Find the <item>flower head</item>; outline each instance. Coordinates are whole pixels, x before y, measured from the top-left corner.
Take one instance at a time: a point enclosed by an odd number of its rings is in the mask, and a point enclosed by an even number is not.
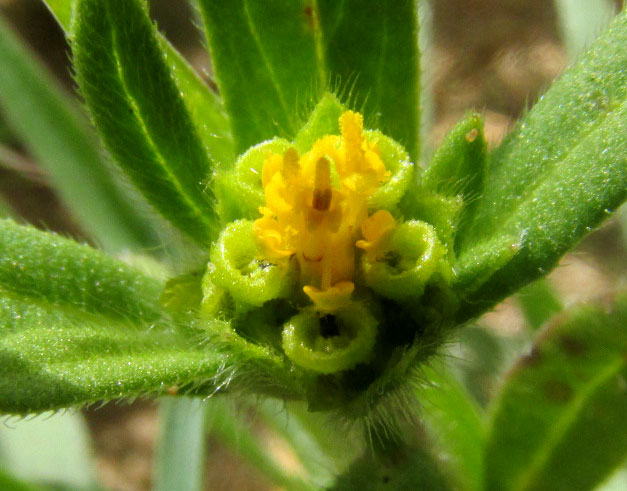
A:
[[[382,183],[389,179],[390,174],[381,158],[376,141],[367,141],[364,136],[362,115],[346,110],[339,119],[341,135],[327,135],[317,140],[309,151],[300,156],[293,147],[281,154],[269,154],[264,163],[262,175],[265,203],[259,210],[263,216],[254,222],[254,231],[261,244],[265,258],[275,261],[286,261],[295,256],[299,266],[301,287],[319,311],[328,312],[336,311],[348,302],[354,289],[355,259],[355,246],[361,247],[362,225],[369,223],[368,200]],[[385,223],[395,223],[388,211],[377,211],[377,223],[383,214]]]

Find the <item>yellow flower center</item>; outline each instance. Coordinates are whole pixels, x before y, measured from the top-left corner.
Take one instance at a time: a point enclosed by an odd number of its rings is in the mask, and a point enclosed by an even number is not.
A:
[[[295,256],[300,268],[300,278],[303,289],[319,311],[330,312],[337,310],[349,300],[354,289],[355,247],[360,247],[368,253],[388,230],[395,227],[394,218],[386,211],[379,211],[368,217],[368,199],[389,176],[375,143],[364,139],[362,115],[348,110],[339,117],[341,136],[327,135],[315,142],[310,151],[301,156],[292,147],[282,155],[268,154],[261,173],[266,205],[259,210],[263,216],[254,222],[254,231],[261,244],[265,259],[277,262],[286,261]]]

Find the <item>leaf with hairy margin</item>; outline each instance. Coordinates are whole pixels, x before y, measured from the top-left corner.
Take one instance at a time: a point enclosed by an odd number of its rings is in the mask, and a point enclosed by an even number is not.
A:
[[[99,132],[116,161],[155,208],[184,233],[202,244],[208,245],[217,232],[218,221],[213,208],[214,197],[207,185],[213,166],[176,85],[143,2],[136,0],[109,0],[105,1],[81,0],[77,4],[72,27],[73,54],[77,81]]]
[[[458,316],[460,322],[478,315],[520,287],[547,273],[567,251],[622,203],[627,197],[627,78],[627,11],[619,14],[586,54],[556,82],[490,157],[480,198],[470,213],[463,235],[457,237],[459,258],[455,267],[457,273],[456,286],[465,298]]]

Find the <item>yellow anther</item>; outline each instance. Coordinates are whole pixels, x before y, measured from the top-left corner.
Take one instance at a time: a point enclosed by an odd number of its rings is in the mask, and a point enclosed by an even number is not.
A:
[[[363,118],[360,114],[350,111],[345,111],[339,119],[342,138],[344,143],[346,155],[346,169],[349,174],[358,170],[358,165],[363,153],[362,149],[363,139]]]

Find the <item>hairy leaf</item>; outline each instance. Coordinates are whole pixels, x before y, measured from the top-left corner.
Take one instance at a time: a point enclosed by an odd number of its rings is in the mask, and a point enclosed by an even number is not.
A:
[[[29,414],[122,397],[132,397],[153,392],[162,394],[170,387],[189,382],[198,377],[213,377],[224,360],[210,352],[186,347],[190,343],[169,331],[148,327],[140,328],[121,322],[78,313],[65,312],[41,302],[37,305],[3,294],[0,299],[0,413]]]
[[[275,136],[294,137],[297,129],[298,114],[319,91],[324,77],[318,71],[314,41],[314,24],[312,9],[307,0],[260,2],[237,0],[226,2],[211,0],[198,0],[219,88],[230,116],[238,154],[257,143]]]
[[[502,490],[557,490],[590,489],[600,482],[623,461],[627,452],[627,428],[623,422],[627,410],[627,356],[627,295],[623,295],[609,313],[598,307],[582,307],[559,318],[537,338],[530,353],[520,359],[509,375],[495,405],[486,452],[487,489]]]
[[[158,281],[144,275],[120,261],[113,259],[94,249],[56,235],[42,232],[27,226],[20,226],[7,219],[1,219],[0,224],[0,290],[5,290],[34,303],[43,300],[55,305],[66,306],[92,313],[98,313],[117,318],[154,320],[160,316],[158,302],[162,287]]]
[[[417,161],[420,151],[419,144],[420,106],[420,78],[418,36],[418,21],[417,2],[410,0],[390,2],[365,2],[358,0],[318,0],[312,19],[314,28],[321,31],[314,33],[320,58],[330,83],[338,83],[346,90],[357,106],[363,106],[364,117],[375,120],[367,126],[376,127],[405,146],[413,162]]]
[[[178,51],[172,46],[164,36],[158,33],[157,38],[166,56],[166,61],[177,85],[180,90],[180,94],[203,141],[208,152],[217,163],[230,164],[234,161],[235,156],[228,117],[224,109],[222,101],[215,92],[210,89]],[[72,15],[72,10],[79,0],[43,0],[67,34],[70,30]]]
[[[473,200],[481,193],[485,169],[486,151],[486,144],[483,127],[483,121],[480,115],[475,113],[470,113],[455,126],[446,136],[433,157],[428,168],[424,173],[421,180],[423,186],[445,196],[453,196],[461,194],[468,200]]]
[[[104,2],[93,0],[83,0],[78,3],[73,25],[73,45],[74,61],[78,83],[98,129],[109,149],[125,172],[156,208],[184,233],[204,244],[209,243],[216,232],[217,219],[213,210],[213,196],[206,184],[212,165],[181,97],[158,41],[156,32],[141,1],[108,0]]]
[[[627,11],[619,15],[586,55],[558,81],[523,119],[516,130],[491,155],[482,195],[463,234],[458,240],[460,255],[456,268],[459,280],[458,287],[465,290],[466,304],[460,311],[459,320],[465,320],[483,311],[516,289],[546,273],[566,251],[624,201],[627,195],[627,133],[624,129],[627,113],[627,52]],[[470,269],[482,273],[483,277],[468,291]]]
[[[21,44],[0,17],[0,107],[12,128],[39,163],[48,170],[52,181],[64,200],[79,220],[84,229],[106,249],[117,250],[154,244],[143,220],[129,200],[129,196],[124,192],[108,170],[97,144],[97,140],[90,130],[88,123],[69,96],[65,94],[47,72]]]

